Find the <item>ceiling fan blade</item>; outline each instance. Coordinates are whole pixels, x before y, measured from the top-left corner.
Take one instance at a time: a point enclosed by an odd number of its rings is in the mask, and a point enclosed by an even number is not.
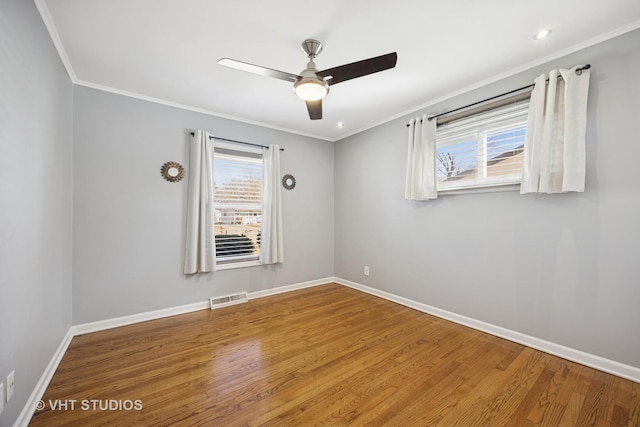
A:
[[[217,63],[221,65],[256,74],[274,78],[291,82],[296,82],[299,77],[298,75],[293,74],[280,71],[239,61],[228,58],[221,58]]]
[[[396,67],[395,66],[397,61],[397,53],[393,52],[388,54],[351,63],[321,71],[316,74],[323,78],[332,77],[326,81],[330,85],[336,84],[344,81],[360,77]]]
[[[317,120],[322,119],[322,100],[320,99],[321,100],[311,101],[306,101],[306,103],[309,114],[311,120]]]

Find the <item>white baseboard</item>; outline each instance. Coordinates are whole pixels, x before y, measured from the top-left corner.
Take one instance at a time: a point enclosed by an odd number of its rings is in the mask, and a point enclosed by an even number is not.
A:
[[[338,277],[325,278],[248,293],[249,300],[275,295],[334,282],[444,319],[546,352],[608,373],[640,383],[640,368],[635,367],[537,338],[431,306]],[[209,308],[209,300],[165,309],[164,309],[72,326],[63,339],[37,384],[13,427],[27,427],[33,415],[36,402],[41,399],[48,385],[74,336],[171,316],[192,312]]]
[[[210,302],[207,300],[201,302],[136,314],[77,325],[70,327],[74,336],[124,326],[151,320],[183,314],[210,308]],[[293,284],[260,291],[250,292],[247,295],[249,300],[301,289],[328,283],[333,281],[334,277],[327,278]]]
[[[36,402],[40,400],[44,394],[48,385],[52,378],[70,343],[73,337],[72,332],[70,328],[60,343],[53,356],[39,380],[18,417],[14,424],[14,427],[27,427],[34,413]]]
[[[157,310],[131,315],[91,322],[72,326],[71,329],[74,336],[129,325],[146,321],[158,319],[192,312],[209,308],[209,300],[180,306]]]
[[[41,399],[59,364],[74,336],[133,324],[192,312],[210,308],[209,300],[201,302],[136,314],[71,326],[46,368],[20,414],[13,427],[27,427],[34,413],[36,402]],[[259,291],[248,293],[248,299],[255,299],[324,284],[334,281],[333,277],[315,280]]]
[[[640,383],[640,368],[625,364],[561,345],[488,323],[447,311],[357,283],[337,277],[332,280],[337,283],[414,309],[459,324],[537,349],[544,352],[605,372]]]
[[[335,278],[333,277],[326,277],[328,278],[319,279],[311,281],[303,282],[291,285],[283,286],[275,288],[252,292],[248,293],[249,300],[259,298],[275,295],[301,289],[312,287],[329,283],[333,282]]]

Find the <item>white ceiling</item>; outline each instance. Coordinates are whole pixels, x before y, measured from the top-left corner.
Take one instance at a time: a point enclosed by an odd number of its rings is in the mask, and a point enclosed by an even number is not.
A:
[[[439,98],[532,66],[636,28],[640,28],[640,0],[455,0],[382,0],[282,0],[237,2],[216,0],[35,0],[72,79],[77,84],[99,88],[333,141],[420,108]],[[305,68],[307,60],[299,45],[306,38],[316,38],[324,44],[324,50],[316,61],[320,70],[396,51],[398,55],[397,68],[334,85],[324,100],[324,120],[310,121],[303,101],[294,96],[289,83],[220,66],[216,60],[226,57],[296,74]],[[554,29],[550,38],[535,42],[531,35],[545,27]]]

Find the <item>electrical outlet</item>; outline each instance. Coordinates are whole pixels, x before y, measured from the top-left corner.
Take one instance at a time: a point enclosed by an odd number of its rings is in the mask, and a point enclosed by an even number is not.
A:
[[[15,382],[14,379],[14,375],[15,371],[11,371],[11,372],[7,377],[7,396],[6,400],[8,403],[14,393],[14,386]]]
[[[365,276],[369,276],[370,272],[369,266],[364,266],[364,274]]]
[[[0,383],[0,415],[3,411],[4,409],[4,383]]]

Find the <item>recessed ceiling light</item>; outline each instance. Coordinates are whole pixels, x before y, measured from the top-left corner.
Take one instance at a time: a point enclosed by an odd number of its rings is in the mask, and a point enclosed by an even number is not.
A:
[[[552,30],[550,29],[543,29],[534,34],[533,39],[535,40],[539,40],[543,39],[547,37],[551,34]]]
[[[342,128],[345,126],[345,123],[340,121],[340,122],[337,123],[337,127]]]

